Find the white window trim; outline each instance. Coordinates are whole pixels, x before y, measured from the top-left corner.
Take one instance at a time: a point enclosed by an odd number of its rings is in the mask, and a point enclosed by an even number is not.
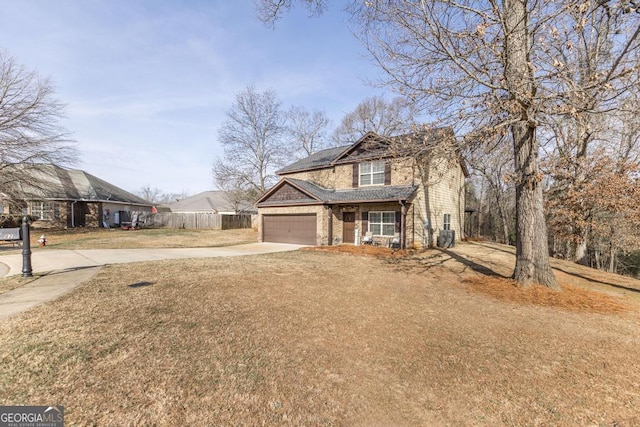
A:
[[[443,215],[443,230],[451,230],[451,214],[447,213]]]
[[[358,178],[359,185],[364,187],[369,186],[377,186],[385,184],[385,161],[372,161],[368,162],[364,162],[359,164]],[[370,184],[362,184],[362,176],[370,176]],[[365,173],[362,172],[362,165],[370,165],[370,171]],[[378,183],[374,183],[374,176],[382,176],[382,181]],[[382,171],[378,171],[374,172],[374,165],[382,165]]]
[[[38,217],[38,220],[46,221],[50,221],[54,219],[54,210],[53,206],[51,202],[45,201],[32,201],[30,207],[30,214]]]
[[[395,211],[369,211],[368,214],[368,231],[374,235],[372,236],[387,237],[392,237],[396,235],[395,228],[396,224]],[[380,225],[380,234],[373,233],[371,225],[374,224]],[[393,218],[392,222],[384,222],[384,213],[388,214],[392,214],[392,218]],[[372,214],[380,214],[380,222],[372,222],[371,219]],[[389,234],[384,234],[384,227],[385,225],[389,226],[390,225],[392,226],[391,230],[393,231]]]

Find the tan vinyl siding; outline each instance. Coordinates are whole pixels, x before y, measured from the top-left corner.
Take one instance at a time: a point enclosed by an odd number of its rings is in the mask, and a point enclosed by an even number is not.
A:
[[[417,241],[429,243],[424,233],[424,224],[428,221],[433,232],[432,243],[435,244],[435,240],[439,232],[444,226],[444,214],[451,214],[451,230],[455,230],[456,240],[464,239],[464,175],[458,161],[449,161],[445,159],[438,159],[433,161],[429,182],[426,189],[421,186],[414,201],[415,209],[415,228]],[[427,205],[424,197],[428,197],[429,214],[427,214]]]

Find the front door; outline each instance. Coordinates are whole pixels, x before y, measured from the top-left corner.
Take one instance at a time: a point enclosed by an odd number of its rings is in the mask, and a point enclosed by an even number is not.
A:
[[[343,243],[355,243],[355,212],[343,212]]]
[[[79,201],[78,202],[74,202],[68,205],[69,206],[68,211],[70,210],[67,222],[68,227],[86,227],[86,214],[89,213],[88,203]]]

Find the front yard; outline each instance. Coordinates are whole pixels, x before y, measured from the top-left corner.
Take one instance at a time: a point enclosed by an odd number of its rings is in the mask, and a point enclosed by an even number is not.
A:
[[[47,241],[47,248],[60,249],[119,249],[150,248],[205,247],[223,246],[247,243],[253,243],[257,241],[257,232],[252,229],[221,230],[157,229],[124,230],[120,229],[103,229],[80,228],[68,230],[35,230],[31,232],[31,246],[38,249],[38,239],[40,235],[45,234]]]
[[[504,298],[504,279],[484,275],[509,273],[508,254],[474,245],[461,245],[452,252],[432,251],[407,259],[306,251],[240,258],[168,261],[104,267],[93,281],[60,299],[0,323],[0,405],[62,404],[69,425],[572,425],[632,426],[640,424],[640,364],[636,362],[640,349],[638,282],[613,276],[598,276],[596,293],[587,272],[562,263],[561,282],[574,284],[565,295],[577,303],[541,303],[540,297]]]

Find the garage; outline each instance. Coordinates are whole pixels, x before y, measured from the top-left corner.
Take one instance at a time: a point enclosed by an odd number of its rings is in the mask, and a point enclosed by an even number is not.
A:
[[[317,239],[316,226],[317,228],[316,214],[299,214],[295,215],[262,215],[263,225],[263,242],[287,243],[309,245],[317,245]]]

